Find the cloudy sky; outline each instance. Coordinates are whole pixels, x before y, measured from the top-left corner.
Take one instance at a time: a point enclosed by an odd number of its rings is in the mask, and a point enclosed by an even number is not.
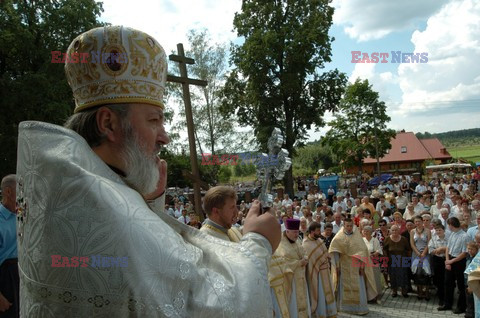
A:
[[[418,132],[439,132],[480,127],[480,0],[405,0],[400,2],[384,0],[333,0],[332,4],[335,8],[334,23],[329,35],[334,36],[332,61],[327,69],[337,68],[348,75],[352,83],[357,78],[368,79],[387,106],[387,110],[392,119],[390,128]],[[104,0],[104,11],[101,20],[140,29],[154,36],[168,53],[176,49],[176,44],[180,42],[187,44],[186,36],[188,29],[207,28],[215,42],[221,43],[238,42],[232,23],[234,15],[241,7],[241,0],[137,0],[134,7],[129,0]],[[352,50],[370,54],[374,52],[388,53],[387,63],[352,63]],[[427,53],[428,63],[392,63],[392,50],[404,53]],[[329,127],[324,127],[319,132],[311,131],[310,140],[318,139]]]

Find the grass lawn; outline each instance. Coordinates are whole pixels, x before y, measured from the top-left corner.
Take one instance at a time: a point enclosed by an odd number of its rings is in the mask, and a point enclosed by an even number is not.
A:
[[[462,158],[467,160],[476,162],[480,162],[480,145],[477,145],[473,146],[468,146],[452,147],[448,147],[447,149],[450,154],[455,158]]]

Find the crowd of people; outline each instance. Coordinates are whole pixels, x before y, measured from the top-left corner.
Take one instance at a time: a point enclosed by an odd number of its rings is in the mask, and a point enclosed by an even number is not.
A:
[[[407,175],[395,182],[382,183],[373,189],[371,196],[355,197],[346,191],[325,194],[313,188],[307,196],[290,198],[287,194],[282,198],[276,197],[269,212],[277,218],[283,233],[281,242],[271,261],[269,273],[274,309],[279,316],[302,317],[331,317],[336,315],[337,310],[361,315],[368,313],[368,304],[377,303],[379,297],[385,288],[391,288],[393,297],[410,297],[414,293],[419,300],[430,301],[434,291],[437,297],[439,311],[452,310],[455,314],[465,313],[465,317],[474,317],[480,314],[480,304],[469,286],[466,272],[475,257],[480,246],[480,194],[475,183],[464,178],[441,178],[416,182]],[[250,204],[242,201],[237,207],[238,213],[224,226],[241,230],[243,219],[248,213]],[[168,212],[183,223],[179,206],[177,201],[175,210]],[[454,291],[456,287],[459,300],[454,305]]]
[[[330,200],[320,191],[312,190],[307,197],[290,199],[286,194],[282,201],[277,197],[274,204],[273,212],[283,227],[292,219],[298,219],[300,225],[298,233],[301,240],[308,241],[310,225],[321,228],[320,238],[329,252],[330,276],[337,290],[337,302],[339,310],[360,314],[368,313],[367,302],[375,303],[379,294],[387,287],[392,288],[392,297],[397,297],[400,291],[403,297],[409,297],[409,293],[415,292],[418,300],[430,301],[431,291],[435,290],[438,300],[438,311],[452,310],[456,314],[465,313],[465,317],[475,317],[475,311],[480,312],[479,304],[469,288],[465,271],[477,253],[480,243],[480,234],[477,229],[480,224],[480,194],[474,181],[469,182],[467,178],[440,178],[431,180],[427,183],[420,179],[418,183],[407,175],[395,182],[382,183],[372,191],[372,195],[354,199],[348,192],[336,193]],[[355,282],[355,290],[359,291],[360,304],[354,306],[348,297],[343,297],[342,279],[336,271],[341,267],[340,276],[348,275],[348,284]],[[458,300],[454,307],[454,288],[458,289]],[[352,257],[357,259],[352,267]],[[347,256],[342,262],[341,255]],[[364,258],[366,248],[369,251]]]

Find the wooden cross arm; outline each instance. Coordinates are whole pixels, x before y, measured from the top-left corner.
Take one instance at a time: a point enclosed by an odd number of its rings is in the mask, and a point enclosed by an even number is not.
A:
[[[204,87],[208,85],[208,82],[203,80],[193,79],[180,77],[171,75],[167,75],[167,81],[169,82],[173,82],[185,84],[190,84]]]
[[[190,64],[195,64],[195,63],[194,59],[190,58],[184,56],[171,54],[170,56],[169,54],[169,60],[181,63]]]

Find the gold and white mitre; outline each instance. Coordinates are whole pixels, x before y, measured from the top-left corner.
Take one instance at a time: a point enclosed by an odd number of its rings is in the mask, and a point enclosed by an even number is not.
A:
[[[67,51],[67,56],[88,53],[87,63],[65,63],[65,69],[67,80],[73,92],[76,106],[74,112],[76,113],[91,107],[107,104],[130,103],[145,103],[164,108],[163,97],[167,73],[167,63],[165,51],[155,39],[144,32],[121,26],[106,26],[93,29],[80,35],[72,41]],[[127,58],[118,60],[106,59],[99,59],[94,56],[117,55]]]

